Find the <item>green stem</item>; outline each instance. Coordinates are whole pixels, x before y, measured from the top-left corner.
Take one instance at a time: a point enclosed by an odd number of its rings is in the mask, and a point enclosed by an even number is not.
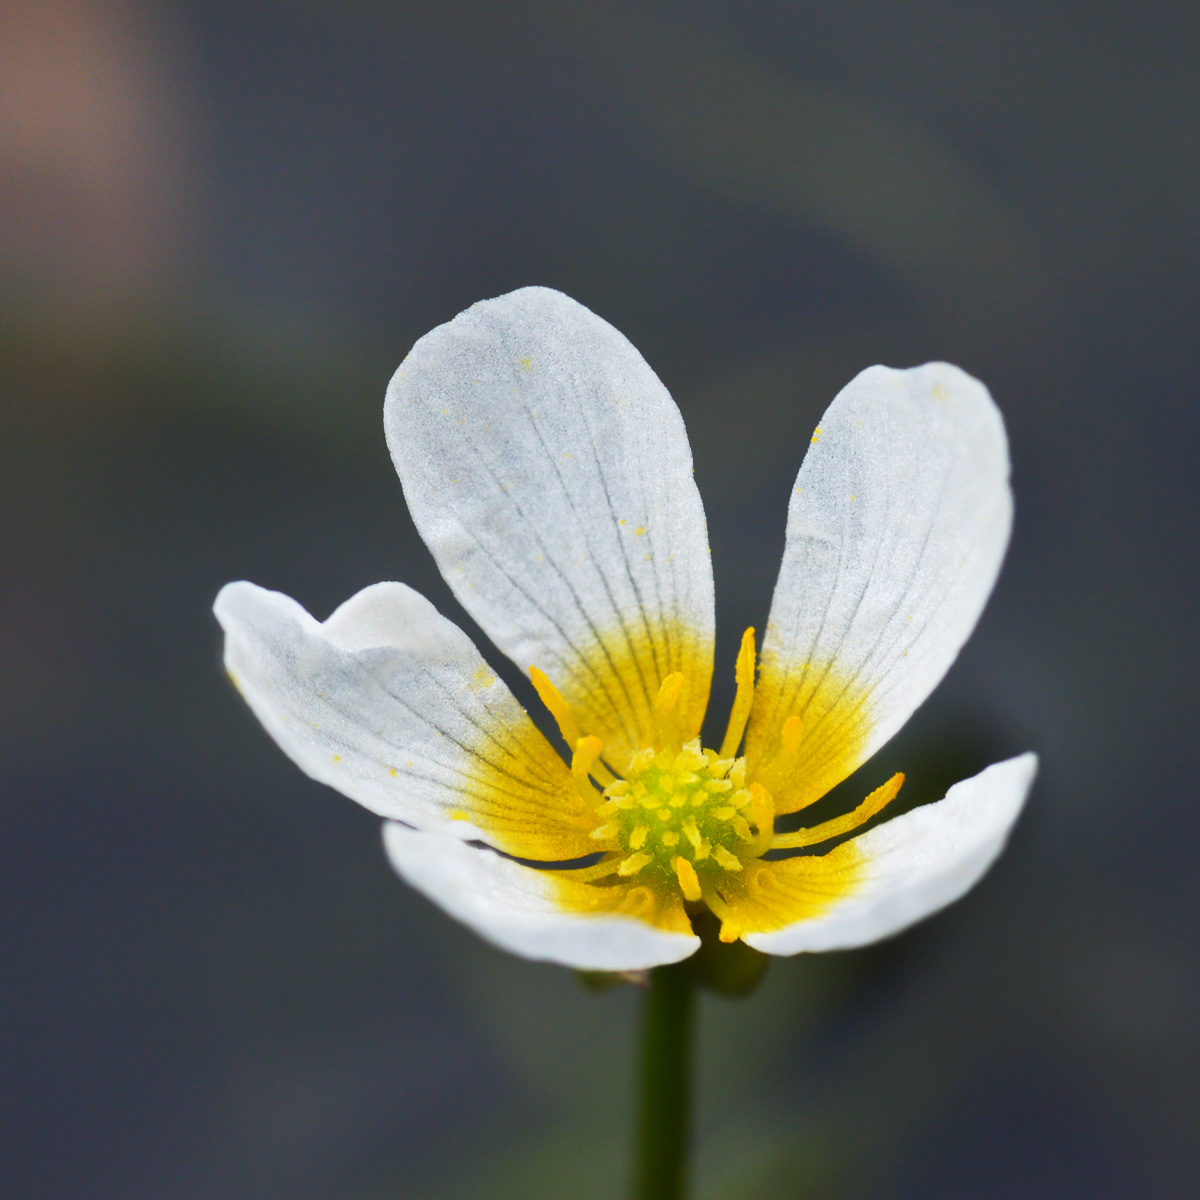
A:
[[[684,1190],[691,1089],[690,1049],[694,983],[687,963],[652,969],[645,1001],[641,1047],[641,1069],[634,1200],[682,1200]]]

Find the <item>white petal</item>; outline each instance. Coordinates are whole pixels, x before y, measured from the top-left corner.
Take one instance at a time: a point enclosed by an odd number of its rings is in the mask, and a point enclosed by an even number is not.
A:
[[[531,869],[487,850],[478,849],[455,839],[417,832],[391,822],[384,827],[385,846],[396,872],[449,914],[498,947],[524,957],[587,970],[638,970],[685,959],[699,947],[698,937],[669,932],[633,918],[605,912],[582,912],[565,910],[553,873]],[[576,885],[593,893],[604,890]]]
[[[576,709],[583,730],[603,736],[617,759],[649,744],[651,703],[663,677],[679,670],[690,677],[690,723],[699,729],[712,670],[713,588],[706,527],[682,420],[671,397],[635,348],[613,327],[565,295],[545,288],[526,288],[474,306],[421,339],[390,381],[385,412],[386,435],[414,520],[459,601],[524,672],[533,664],[546,673]]]
[[[225,661],[232,678],[269,733],[307,774],[338,789],[375,813],[428,829],[442,829],[464,838],[480,837],[524,857],[556,861],[586,855],[596,848],[586,834],[596,823],[572,783],[569,771],[465,635],[416,592],[399,583],[381,583],[365,589],[342,605],[322,626],[291,598],[242,581],[225,586],[214,607],[226,634]]]
[[[930,915],[962,896],[979,880],[999,854],[1021,809],[1037,770],[1037,756],[1030,753],[994,765],[951,788],[942,801],[919,808],[881,825],[849,843],[858,853],[862,877],[858,887],[819,916],[768,933],[746,934],[743,939],[756,949],[778,955],[856,947],[886,938]]]
[[[993,587],[1009,538],[1012,510],[1006,437],[1000,415],[984,386],[952,365],[936,362],[906,371],[874,367],[863,372],[836,397],[813,437],[790,501],[785,551],[764,643],[762,671],[747,740],[748,758],[769,754],[785,719],[799,716],[804,740],[796,775],[807,783],[780,811],[803,807],[843,779],[897,731],[942,678],[972,630]]]

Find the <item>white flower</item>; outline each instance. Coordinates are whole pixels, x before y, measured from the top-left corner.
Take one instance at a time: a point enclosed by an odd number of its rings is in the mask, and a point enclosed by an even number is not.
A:
[[[888,936],[962,896],[998,855],[1037,769],[1031,753],[993,766],[951,789],[947,796],[815,855],[763,858],[765,851],[818,845],[855,829],[891,801],[904,777],[886,781],[851,814],[799,832],[775,834],[774,819],[812,804],[890,739],[942,678],[975,624],[995,581],[1010,531],[1007,443],[999,414],[983,385],[949,364],[864,371],[836,397],[813,436],[790,501],[786,545],[757,673],[752,629],[737,656],[737,697],[722,746],[704,750],[698,737],[710,690],[714,629],[713,584],[705,521],[681,416],[661,382],[622,334],[555,290],[528,288],[474,306],[420,340],[390,382],[385,413],[386,437],[415,522],[456,596],[500,648],[530,675],[570,749],[569,767],[459,629],[403,583],[378,583],[351,598],[321,624],[290,598],[243,581],[225,586],[216,601],[229,672],[265,728],[303,770],[386,818],[385,845],[397,872],[452,915],[511,952],[580,968],[630,970],[681,960],[699,947],[688,915],[707,906],[721,920],[721,935],[775,955],[856,946]],[[514,860],[558,864],[602,855],[585,868],[538,868]]]

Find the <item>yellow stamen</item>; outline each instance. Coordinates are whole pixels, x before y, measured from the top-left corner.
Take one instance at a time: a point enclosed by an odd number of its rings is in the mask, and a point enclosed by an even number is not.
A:
[[[790,781],[798,759],[803,735],[803,726],[799,717],[793,715],[787,718],[782,727],[780,738],[780,746],[776,754],[762,765],[756,773],[756,777],[771,793],[776,794],[783,790]]]
[[[730,758],[735,754],[741,742],[753,701],[756,659],[755,630],[750,626],[743,635],[735,667],[736,692],[727,729],[719,752],[721,758]]]
[[[591,768],[590,773],[595,780],[603,787],[611,786],[615,782],[619,782],[616,777],[608,768],[603,761],[598,759],[593,764]]]
[[[731,943],[737,940],[742,931],[740,925],[735,921],[732,908],[718,895],[711,890],[709,895],[706,899],[706,903],[713,913],[723,922],[719,934],[719,940],[724,943]]]
[[[712,849],[713,856],[720,866],[729,871],[740,871],[742,868],[742,861],[724,847],[716,844]]]
[[[535,666],[531,666],[529,670],[531,680],[543,704],[555,719],[563,738],[569,747],[575,747],[582,735],[569,704],[545,673]],[[590,765],[589,772],[603,788],[616,782],[615,776],[597,756]]]
[[[555,719],[561,734],[568,747],[574,748],[582,735],[569,704],[548,677],[537,666],[530,666],[529,671],[531,680],[543,704]]]
[[[677,856],[674,861],[675,872],[682,892],[685,898],[690,901],[697,901],[701,899],[702,893],[697,875],[694,868],[690,862],[682,856]]]
[[[679,724],[679,713],[686,677],[681,673],[676,672],[667,676],[662,682],[654,702],[654,711],[656,730],[660,744],[678,754],[683,744]]]
[[[803,734],[803,726],[801,720],[798,716],[792,715],[785,720],[781,733],[782,752],[790,757],[794,757],[799,750]]]
[[[620,860],[613,858],[608,858],[589,867],[570,869],[562,872],[563,875],[577,882],[587,883],[616,874],[620,864]]]
[[[604,746],[598,737],[588,736],[577,739],[572,759],[571,770],[578,791],[590,803],[595,804],[598,798],[589,777]]]
[[[621,876],[626,877],[636,874],[654,860],[651,855],[643,851],[628,857],[619,864],[618,872]]]
[[[905,779],[903,773],[897,773],[884,784],[870,793],[862,803],[850,813],[827,821],[812,827],[774,836],[772,844],[773,849],[792,849],[816,844],[856,829],[877,814],[896,797]]]
[[[636,827],[631,834],[629,840],[629,849],[632,851],[637,851],[642,849],[650,832],[649,827],[643,824]]]
[[[771,847],[774,829],[774,818],[775,812],[774,803],[770,794],[762,784],[756,782],[751,784],[750,791],[751,812],[758,831],[756,841],[755,852],[760,855]]]

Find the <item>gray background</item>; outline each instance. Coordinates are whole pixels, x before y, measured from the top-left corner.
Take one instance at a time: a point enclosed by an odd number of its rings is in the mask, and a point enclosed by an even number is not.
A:
[[[1,694],[0,886],[4,972],[0,1052],[0,1195],[95,1200],[620,1196],[628,1157],[635,994],[587,994],[569,972],[507,958],[456,926],[390,875],[374,818],[302,777],[264,735],[222,676],[211,597],[240,576],[293,594],[320,617],[368,582],[401,578],[461,618],[407,517],[380,429],[384,384],[415,338],[476,300],[534,282],[563,288],[610,320],[638,345],[678,400],[690,431],[713,541],[720,633],[715,711],[727,705],[738,635],[764,618],[781,547],[787,491],[823,405],[865,364],[951,359],[988,382],[1010,426],[1018,513],[1010,559],[978,632],[938,693],[842,798],[847,805],[896,768],[919,801],[997,757],[1036,748],[1044,771],[1009,851],[974,895],[918,930],[871,950],[778,962],[753,1000],[701,1007],[697,1196],[719,1198],[1181,1197],[1200,1187],[1195,1136],[1200,1011],[1195,734],[1196,297],[1200,247],[1200,9],[1193,5],[649,3],[148,5],[25,0],[0,7]]]

